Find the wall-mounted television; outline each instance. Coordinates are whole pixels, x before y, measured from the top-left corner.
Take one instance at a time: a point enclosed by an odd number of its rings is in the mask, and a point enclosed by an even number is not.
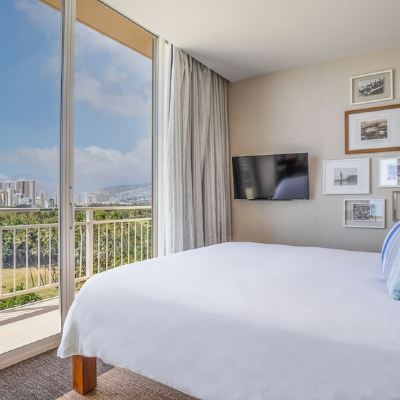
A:
[[[308,153],[296,153],[292,154],[263,155],[235,157],[232,158],[233,166],[234,190],[234,195],[235,199],[261,200],[282,200],[309,199]]]

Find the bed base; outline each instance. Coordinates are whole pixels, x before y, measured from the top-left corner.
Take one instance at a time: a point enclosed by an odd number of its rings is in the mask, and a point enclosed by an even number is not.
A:
[[[72,375],[73,389],[80,394],[84,395],[88,393],[94,389],[97,385],[96,357],[86,357],[78,355],[72,356]]]

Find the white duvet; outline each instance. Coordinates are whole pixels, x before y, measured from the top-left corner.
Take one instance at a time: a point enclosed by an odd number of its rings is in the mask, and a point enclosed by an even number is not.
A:
[[[128,265],[93,277],[84,286],[71,308],[65,324],[63,337],[58,353],[61,358],[78,354],[98,357],[108,363],[137,372],[202,399],[213,400],[257,400],[400,400],[400,303],[390,299],[380,272],[379,254],[338,250],[249,243],[226,243]]]

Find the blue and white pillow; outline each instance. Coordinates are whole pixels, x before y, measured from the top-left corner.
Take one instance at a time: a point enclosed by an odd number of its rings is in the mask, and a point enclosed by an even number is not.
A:
[[[396,300],[400,300],[400,221],[398,224],[394,225],[387,235],[383,244],[381,258],[383,272],[387,285],[388,291],[392,298]]]

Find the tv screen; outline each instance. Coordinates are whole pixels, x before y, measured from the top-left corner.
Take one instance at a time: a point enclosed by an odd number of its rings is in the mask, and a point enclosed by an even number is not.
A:
[[[308,160],[308,153],[296,153],[294,154],[285,154],[253,156],[233,157],[234,195],[235,199],[244,199],[255,200],[259,199],[272,200],[282,200],[305,199],[309,199]]]

